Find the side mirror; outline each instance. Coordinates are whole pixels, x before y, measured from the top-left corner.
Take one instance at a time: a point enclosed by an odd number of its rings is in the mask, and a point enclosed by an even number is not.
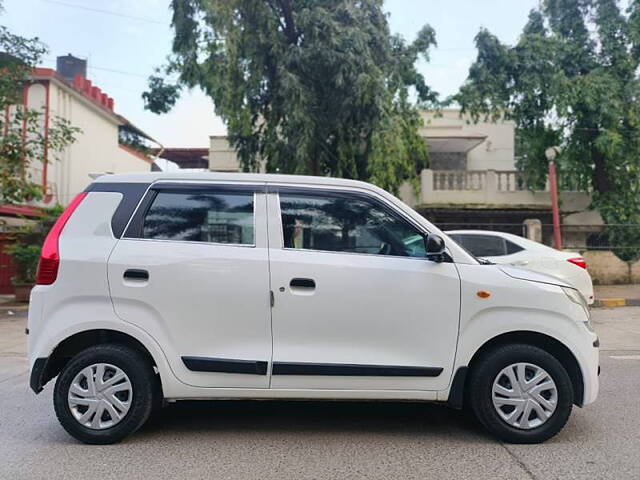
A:
[[[445,249],[446,249],[444,241],[439,235],[433,234],[428,234],[425,238],[425,248],[428,259],[432,261],[439,262],[444,261]]]

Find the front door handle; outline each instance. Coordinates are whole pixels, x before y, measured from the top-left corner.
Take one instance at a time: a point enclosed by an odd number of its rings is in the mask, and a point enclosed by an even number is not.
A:
[[[305,278],[293,278],[290,282],[290,287],[294,288],[298,288],[315,289],[316,285],[314,280],[313,279]]]
[[[123,277],[126,279],[135,280],[148,280],[149,278],[149,273],[147,270],[141,269],[127,269],[124,273]]]

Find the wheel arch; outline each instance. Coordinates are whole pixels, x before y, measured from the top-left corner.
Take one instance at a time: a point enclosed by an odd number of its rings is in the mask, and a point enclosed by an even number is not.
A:
[[[44,385],[59,374],[67,363],[78,353],[92,346],[109,343],[125,345],[141,353],[148,361],[158,375],[159,388],[162,388],[158,363],[147,347],[141,341],[130,334],[117,330],[106,328],[95,328],[76,332],[66,337],[55,346],[47,359],[41,364],[38,379],[31,378],[31,388],[40,392]]]
[[[575,356],[567,346],[557,339],[549,335],[533,331],[520,330],[502,333],[488,340],[479,347],[472,356],[468,363],[468,367],[459,367],[466,368],[471,371],[477,363],[479,358],[496,348],[503,345],[518,343],[528,344],[542,349],[557,358],[566,370],[571,380],[574,396],[574,403],[578,406],[582,406],[584,397],[584,381],[583,374],[578,361]],[[464,383],[464,392],[468,391],[466,387],[470,376],[465,373],[461,381]],[[452,390],[457,386],[453,385]]]

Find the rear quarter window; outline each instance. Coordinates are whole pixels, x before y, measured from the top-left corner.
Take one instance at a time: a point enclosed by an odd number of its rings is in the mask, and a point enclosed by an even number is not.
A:
[[[505,240],[506,250],[506,254],[508,255],[512,254],[517,253],[524,250],[524,248],[508,240]]]
[[[149,183],[107,182],[94,182],[85,189],[85,192],[113,192],[122,194],[122,198],[117,207],[111,219],[111,226],[114,237],[119,238],[123,235],[124,230],[137,206],[145,193],[149,187]]]

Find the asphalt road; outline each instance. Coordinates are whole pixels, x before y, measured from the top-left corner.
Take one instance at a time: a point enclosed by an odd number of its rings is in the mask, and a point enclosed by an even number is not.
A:
[[[24,311],[10,316],[0,310],[0,479],[123,478],[292,479],[322,478],[519,479],[640,479],[640,307],[594,310],[594,324],[601,338],[601,392],[597,403],[584,409],[576,408],[564,431],[544,445],[524,446],[506,445],[489,437],[465,413],[430,404],[403,403],[273,402],[193,402],[171,405],[128,440],[111,446],[85,446],[68,436],[56,420],[52,405],[52,383],[38,397],[29,390],[25,354]]]

